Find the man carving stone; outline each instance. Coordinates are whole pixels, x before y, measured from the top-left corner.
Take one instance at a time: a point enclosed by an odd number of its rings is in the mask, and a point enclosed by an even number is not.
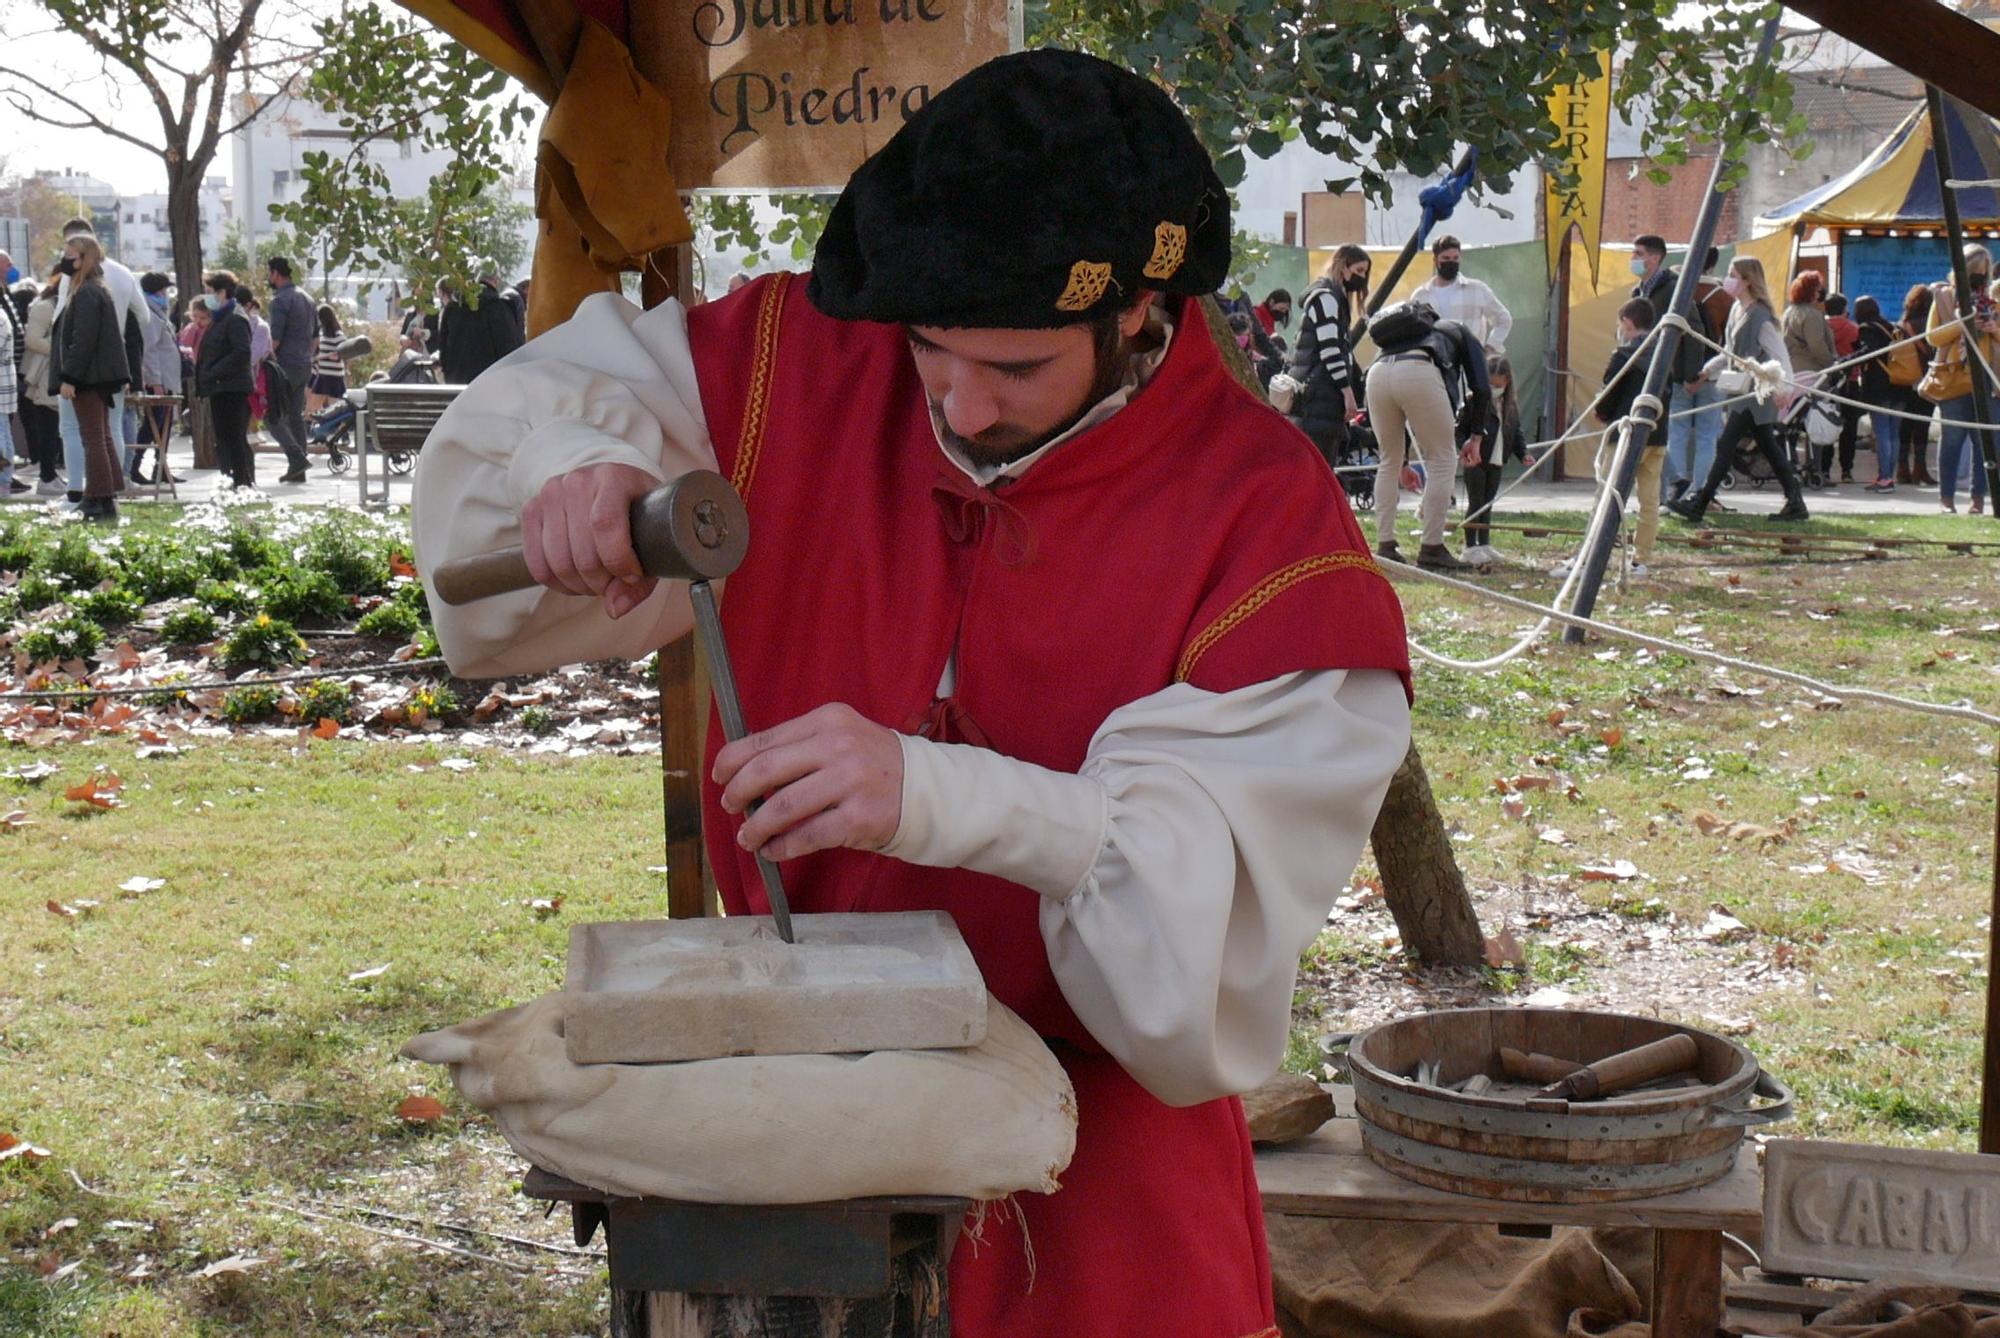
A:
[[[520,541],[543,588],[438,613],[439,638],[457,673],[492,676],[651,650],[690,627],[686,592],[644,578],[629,545],[629,502],[687,468],[717,467],[746,499],[754,536],[721,610],[753,735],[726,747],[712,723],[704,824],[717,882],[731,914],[766,911],[752,852],[782,861],[794,912],[944,909],[954,916],[994,994],[1044,1036],[1071,1076],[1080,1106],[1077,1151],[1054,1195],[1020,1194],[952,1262],[953,1323],[967,1337],[1275,1334],[1259,1201],[1238,1094],[1272,1074],[1285,1048],[1297,961],[1356,862],[1409,736],[1407,657],[1400,611],[1326,466],[1305,437],[1228,376],[1195,303],[1228,273],[1228,197],[1180,111],[1145,80],[1083,55],[1041,50],[993,61],[938,95],[856,174],[833,211],[809,277],[775,275],[692,312],[599,296],[474,383],[454,404],[420,458],[415,517],[423,566]]]

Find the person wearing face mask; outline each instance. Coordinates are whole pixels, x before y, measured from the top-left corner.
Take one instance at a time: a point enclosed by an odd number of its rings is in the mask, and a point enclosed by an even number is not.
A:
[[[248,294],[246,287],[223,292],[220,288],[203,299],[210,311],[209,327],[200,337],[196,358],[195,390],[208,401],[217,455],[234,488],[250,488],[255,486],[254,461],[248,441],[249,400],[254,387],[251,325],[238,306],[237,292]]]
[[[1256,306],[1253,313],[1266,336],[1277,336],[1280,329],[1289,327],[1293,299],[1289,291],[1283,288],[1276,288],[1269,293],[1264,301]]]
[[[1968,427],[1951,425],[1978,421],[1973,377],[1985,377],[1989,404],[2000,398],[2000,385],[1996,385],[1991,373],[2000,367],[2000,314],[1992,290],[1993,260],[1986,247],[1969,243],[1963,251],[1972,299],[1971,309],[1961,318],[1955,283],[1948,281],[1935,286],[1926,340],[1938,352],[1919,390],[1927,401],[1937,404],[1946,423],[1942,430],[1937,473],[1942,512],[1955,513],[1957,484],[1966,448],[1970,445],[1972,457],[1971,514],[1983,514],[1988,486],[1981,434]]]
[[[1488,360],[1489,406],[1482,425],[1461,425],[1461,462],[1464,468],[1468,497],[1463,533],[1465,541],[1464,561],[1486,566],[1500,560],[1500,554],[1491,546],[1491,511],[1500,489],[1506,455],[1525,463],[1526,453],[1511,363],[1503,356]],[[1476,439],[1467,426],[1479,427]]]
[[[114,303],[117,323],[125,346],[128,368],[136,368],[142,356],[141,322],[144,304],[137,277],[129,268],[105,255],[102,260],[102,280]],[[84,494],[77,487],[87,475],[86,449],[73,401],[59,400],[59,427],[66,463],[70,502],[80,508]],[[120,471],[119,490],[123,490],[122,467],[124,447],[131,444],[125,435],[125,389],[121,386],[112,398],[111,431],[115,442],[114,467]],[[79,216],[67,220],[63,226],[64,243],[81,235],[96,240],[92,221]],[[55,312],[58,319],[69,300],[72,284],[69,276],[59,274]]]
[[[1348,426],[1358,411],[1350,337],[1354,301],[1367,296],[1372,263],[1365,249],[1349,243],[1338,248],[1324,275],[1307,289],[1303,302],[1300,329],[1289,374],[1303,389],[1292,402],[1291,417],[1333,467],[1348,439]]]
[[[1433,243],[1434,277],[1416,290],[1412,299],[1428,303],[1443,320],[1454,322],[1469,330],[1489,355],[1503,355],[1514,318],[1486,283],[1462,275],[1462,246],[1455,236],[1443,235]]]
[[[1761,262],[1747,256],[1735,259],[1723,284],[1735,303],[1723,341],[1729,353],[1716,355],[1703,369],[1704,379],[1718,383],[1726,395],[1741,394],[1753,388],[1749,375],[1731,361],[1776,363],[1788,379],[1792,371],[1784,334],[1774,313]],[[1670,502],[1666,508],[1684,520],[1699,524],[1733,466],[1737,447],[1746,437],[1752,438],[1782,485],[1787,504],[1774,517],[1780,520],[1806,520],[1809,515],[1796,474],[1776,435],[1780,411],[1774,399],[1755,398],[1735,404],[1725,425],[1707,479],[1698,491]]]
[[[1674,290],[1678,280],[1677,272],[1666,265],[1667,245],[1661,236],[1646,233],[1635,240],[1629,263],[1630,270],[1638,282],[1631,291],[1632,298],[1645,300],[1654,307],[1655,323],[1666,315],[1671,306]]]
[[[55,318],[48,384],[51,391],[71,405],[84,447],[85,487],[81,513],[88,519],[114,523],[118,518],[116,498],[123,485],[114,440],[113,399],[132,379],[116,303],[105,285],[103,254],[94,235],[79,234],[67,240],[59,270],[70,282],[68,299]]]
[[[141,380],[146,394],[153,396],[178,396],[182,390],[182,368],[180,351],[169,315],[171,281],[164,273],[149,272],[140,279],[147,306],[147,322],[143,329]],[[169,472],[166,453],[171,421],[171,411],[149,407],[142,416],[138,441],[127,457],[127,476],[137,483],[154,482],[143,471],[142,464],[146,446],[151,445],[158,458],[158,483],[177,482]]]

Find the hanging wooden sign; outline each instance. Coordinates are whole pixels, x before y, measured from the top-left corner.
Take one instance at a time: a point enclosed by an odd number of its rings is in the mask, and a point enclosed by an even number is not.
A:
[[[972,68],[1020,46],[1020,10],[1008,0],[703,0],[676,8],[663,55],[674,119],[672,134],[674,176],[681,189],[838,189],[864,160],[890,138],[931,96]]]

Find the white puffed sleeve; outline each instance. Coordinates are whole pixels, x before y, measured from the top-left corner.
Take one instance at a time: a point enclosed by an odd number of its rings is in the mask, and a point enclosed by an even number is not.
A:
[[[452,608],[438,598],[427,574],[443,561],[520,544],[519,509],[551,479],[581,467],[612,462],[632,465],[666,481],[694,469],[716,467],[688,345],[685,311],[673,300],[645,312],[615,294],[586,298],[573,318],[503,358],[459,394],[426,441],[415,476],[413,532],[441,647],[453,673],[465,678],[495,677],[599,659],[640,657],[685,633],[693,623],[684,584],[664,582],[645,603],[614,622],[599,601],[536,588]]]
[[[1226,694],[1178,685],[1114,711],[1095,735],[1079,775],[1052,771],[984,749],[905,737],[902,823],[883,853],[925,866],[969,868],[1020,883],[1042,895],[1041,928],[1054,974],[1072,1008],[1094,1037],[1151,1093],[1170,1104],[1187,1105],[1251,1089],[1274,1073],[1284,1052],[1299,958],[1323,927],[1333,900],[1356,865],[1410,737],[1410,716],[1400,679],[1389,670],[1297,672]]]

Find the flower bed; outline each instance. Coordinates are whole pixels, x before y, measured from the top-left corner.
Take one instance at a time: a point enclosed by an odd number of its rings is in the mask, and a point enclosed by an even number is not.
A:
[[[99,732],[137,733],[164,741],[171,732],[300,731],[323,737],[424,737],[455,730],[467,741],[540,751],[658,751],[657,706],[651,661],[573,666],[522,685],[452,680],[441,665],[401,669],[439,656],[404,523],[348,510],[214,503],[168,509],[105,533],[49,509],[0,516],[0,695],[47,689],[99,688],[112,695],[0,701],[0,738],[30,743]]]

